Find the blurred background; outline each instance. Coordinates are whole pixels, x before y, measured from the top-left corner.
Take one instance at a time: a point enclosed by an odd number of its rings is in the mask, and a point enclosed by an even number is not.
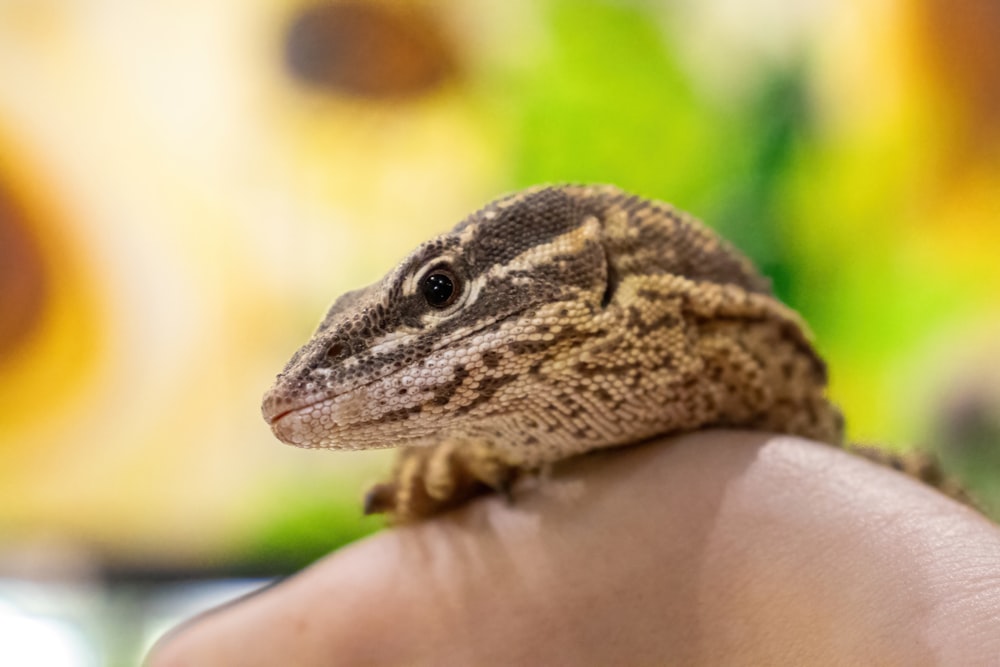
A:
[[[190,0],[0,0],[0,664],[88,665],[133,664],[161,632],[193,612],[288,573],[383,524],[360,516],[359,497],[390,465],[386,454],[300,451],[275,441],[258,413],[261,394],[338,294],[377,279],[411,248],[499,194],[541,182],[608,182],[691,211],[747,251],[773,280],[778,295],[806,316],[832,369],[832,392],[847,414],[850,439],[900,450],[931,446],[994,507],[1000,478],[1000,10],[995,0],[753,0],[426,2],[359,0]]]

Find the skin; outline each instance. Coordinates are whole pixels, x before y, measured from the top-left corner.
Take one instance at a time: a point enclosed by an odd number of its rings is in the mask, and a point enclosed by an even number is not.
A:
[[[831,447],[791,437],[734,431],[705,431],[567,462],[545,480],[518,487],[514,505],[492,496],[437,519],[386,531],[337,552],[278,585],[187,624],[161,641],[147,661],[151,667],[192,665],[477,664],[906,664],[993,664],[1000,653],[1000,531],[979,514],[906,477]]]

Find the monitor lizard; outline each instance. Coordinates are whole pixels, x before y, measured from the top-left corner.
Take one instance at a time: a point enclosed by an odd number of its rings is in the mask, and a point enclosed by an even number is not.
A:
[[[565,185],[533,188],[492,201],[448,232],[422,244],[378,282],[337,298],[312,338],[290,360],[264,398],[262,412],[278,439],[298,447],[346,449],[402,448],[391,481],[373,487],[366,500],[366,512],[386,512],[403,521],[436,514],[488,489],[508,491],[515,476],[591,450],[627,445],[663,435],[713,427],[736,427],[791,434],[838,446],[845,444],[842,412],[827,398],[827,370],[802,319],[773,295],[770,284],[740,252],[693,217],[665,203],[644,199],[610,186]],[[900,457],[872,448],[855,448],[859,453],[906,471],[962,498],[962,492],[924,457]]]

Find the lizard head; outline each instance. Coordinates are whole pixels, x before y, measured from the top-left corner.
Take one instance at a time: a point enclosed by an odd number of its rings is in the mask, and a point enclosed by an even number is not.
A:
[[[503,448],[506,463],[529,467],[575,453],[709,424],[771,426],[835,442],[840,437],[839,414],[825,400],[826,370],[798,316],[771,296],[769,285],[746,258],[690,216],[664,204],[644,200],[608,186],[565,186],[530,190],[492,202],[448,232],[418,247],[382,280],[338,298],[310,340],[292,358],[263,399],[263,415],[278,438],[296,446],[359,449],[469,440]]]
[[[607,303],[612,276],[601,239],[602,225],[588,198],[576,196],[563,187],[530,190],[491,203],[448,232],[421,245],[379,282],[339,297],[312,337],[292,358],[264,398],[262,412],[278,438],[296,446],[347,449],[399,446],[446,437],[476,436],[487,421],[493,429],[506,418],[516,419],[517,404],[532,400],[535,383],[523,382],[546,354],[559,347],[573,344]]]

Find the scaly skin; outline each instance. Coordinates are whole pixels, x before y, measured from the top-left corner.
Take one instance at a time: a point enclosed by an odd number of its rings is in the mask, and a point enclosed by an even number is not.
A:
[[[641,199],[609,186],[564,186],[532,189],[494,201],[446,233],[421,245],[379,282],[338,298],[310,341],[295,354],[264,399],[263,413],[278,438],[296,446],[347,449],[403,447],[392,481],[374,488],[368,498],[367,511],[388,511],[402,521],[439,512],[489,488],[504,490],[518,473],[592,450],[636,443],[655,436],[717,426],[740,427],[795,434],[839,446],[844,424],[839,410],[825,398],[826,370],[798,316],[773,297],[768,283],[742,255],[692,217],[665,204]],[[436,292],[429,285],[443,276],[453,289]]]

